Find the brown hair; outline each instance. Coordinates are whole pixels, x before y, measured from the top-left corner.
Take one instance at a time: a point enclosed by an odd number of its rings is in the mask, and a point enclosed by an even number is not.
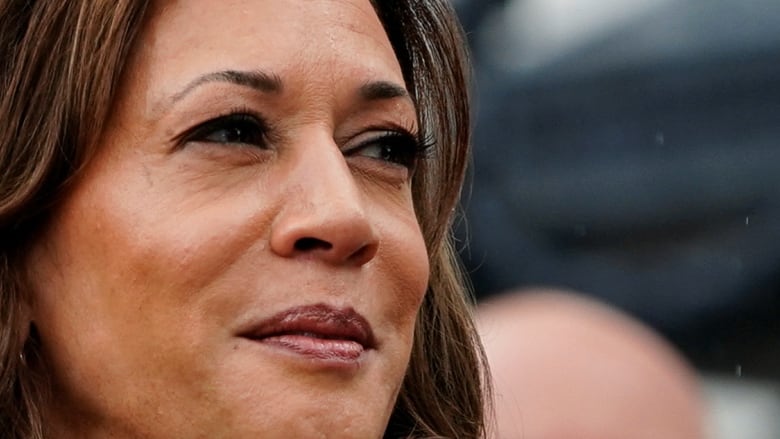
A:
[[[24,282],[22,260],[27,246],[56,207],[58,199],[89,158],[102,130],[113,102],[126,59],[143,24],[149,0],[116,0],[111,2],[30,0],[0,0],[0,83],[3,91],[0,101],[0,231],[0,430],[9,438],[42,438],[45,422],[40,412],[47,394],[44,366],[36,354],[37,337],[24,312],[30,298]],[[446,0],[373,1],[402,67],[407,84],[417,104],[421,127],[437,140],[435,152],[420,163],[413,184],[415,205],[432,264],[429,288],[419,314],[410,364],[385,437],[434,437],[477,438],[485,436],[485,406],[489,385],[483,354],[471,317],[470,306],[453,247],[450,229],[469,157],[468,61],[463,36],[452,9]]]

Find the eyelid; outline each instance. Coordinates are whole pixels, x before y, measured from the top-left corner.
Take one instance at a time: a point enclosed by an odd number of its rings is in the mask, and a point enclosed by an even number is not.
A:
[[[419,141],[420,137],[418,131],[415,126],[405,126],[400,124],[392,123],[393,124],[376,125],[372,125],[362,128],[360,132],[347,138],[349,140],[344,140],[338,143],[343,145],[342,150],[345,155],[357,149],[364,147],[368,144],[382,138],[390,136],[395,136],[408,137]]]
[[[211,125],[215,126],[222,121],[227,121],[231,118],[247,117],[257,124],[264,137],[269,137],[272,132],[266,118],[252,108],[242,106],[240,107],[233,107],[226,111],[220,112],[210,116],[201,118],[199,122],[192,124],[180,133],[173,137],[172,141],[177,150],[182,148],[188,143],[194,140],[193,137],[201,130],[207,129]]]
[[[345,156],[359,155],[361,151],[376,146],[380,147],[387,146],[395,147],[393,153],[399,160],[388,159],[371,157],[372,159],[383,162],[385,166],[396,166],[406,168],[409,172],[409,178],[413,175],[420,160],[427,158],[434,147],[436,143],[432,136],[424,135],[419,134],[407,129],[395,127],[391,129],[384,127],[375,132],[370,132],[370,137],[363,138],[353,146],[346,148],[343,152]],[[396,142],[391,145],[390,142]]]

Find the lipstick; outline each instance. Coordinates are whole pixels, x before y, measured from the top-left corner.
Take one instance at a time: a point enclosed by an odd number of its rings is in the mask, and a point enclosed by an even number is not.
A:
[[[311,360],[335,364],[356,363],[365,352],[375,347],[375,342],[371,327],[365,318],[351,308],[337,308],[324,304],[318,304],[291,308],[281,312],[259,323],[240,336]]]

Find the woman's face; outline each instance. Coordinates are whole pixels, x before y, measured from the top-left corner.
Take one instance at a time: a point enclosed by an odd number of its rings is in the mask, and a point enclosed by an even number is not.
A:
[[[159,4],[150,16],[123,77],[121,89],[97,153],[30,254],[34,293],[32,312],[54,387],[55,403],[47,412],[53,437],[201,437],[206,438],[381,437],[408,364],[416,314],[428,284],[428,261],[411,199],[410,172],[420,149],[414,136],[417,118],[392,49],[369,0],[249,1],[194,1]]]

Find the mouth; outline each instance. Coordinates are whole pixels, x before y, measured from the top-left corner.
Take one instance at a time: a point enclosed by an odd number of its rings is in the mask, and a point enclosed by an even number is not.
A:
[[[365,318],[351,308],[336,308],[323,304],[291,308],[281,312],[261,322],[238,336],[308,359],[332,364],[356,363],[367,351],[375,348],[375,342],[371,327]]]

